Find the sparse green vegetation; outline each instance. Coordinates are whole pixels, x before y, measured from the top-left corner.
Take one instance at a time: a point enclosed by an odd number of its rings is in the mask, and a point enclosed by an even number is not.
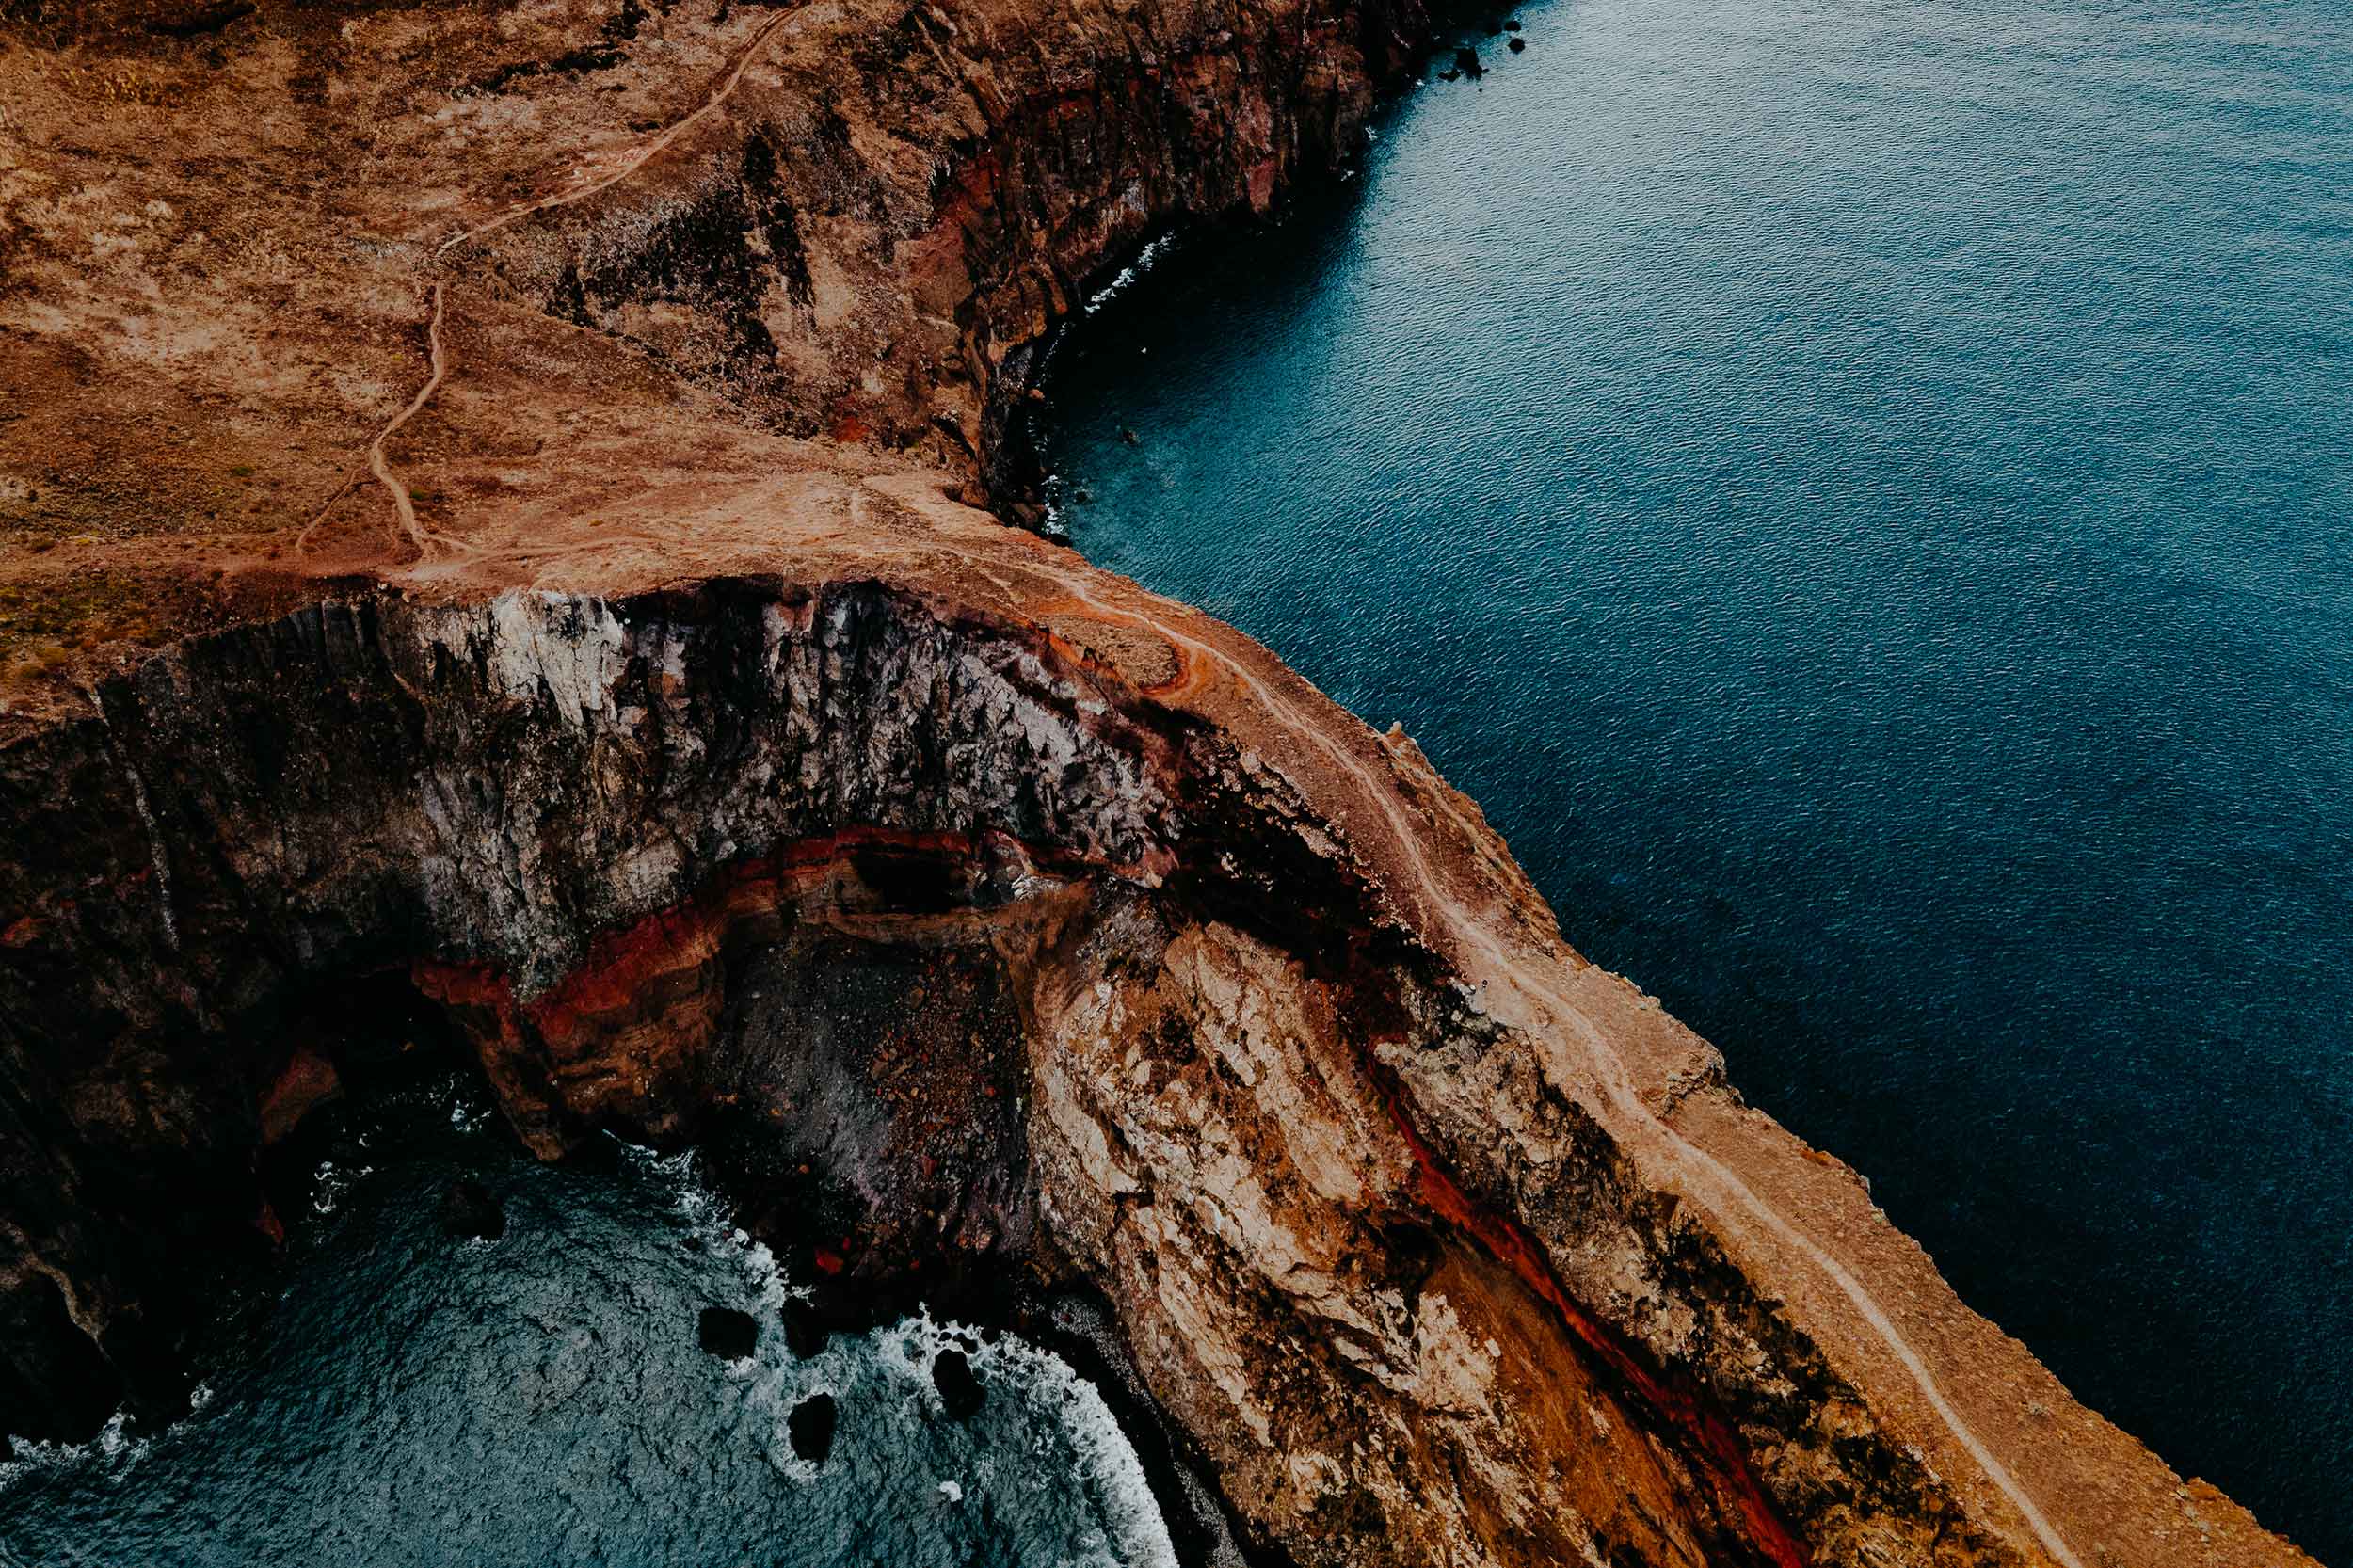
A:
[[[155,584],[123,573],[98,571],[52,582],[0,584],[0,669],[18,678],[48,676],[69,662],[74,653],[118,640],[150,644],[161,641]]]

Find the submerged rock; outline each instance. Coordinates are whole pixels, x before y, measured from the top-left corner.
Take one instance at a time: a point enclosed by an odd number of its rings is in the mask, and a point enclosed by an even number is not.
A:
[[[807,1299],[795,1298],[786,1302],[780,1311],[787,1347],[795,1359],[808,1360],[822,1352],[830,1338],[830,1330],[822,1314]]]
[[[803,1400],[792,1408],[787,1418],[788,1436],[795,1454],[807,1463],[822,1464],[829,1455],[838,1426],[839,1413],[836,1400],[828,1393],[817,1393]]]
[[[445,1229],[454,1236],[491,1242],[504,1236],[508,1223],[496,1198],[476,1178],[465,1177],[454,1184],[444,1196],[441,1218]]]
[[[701,1349],[710,1354],[730,1360],[742,1360],[752,1356],[758,1341],[758,1326],[751,1315],[736,1308],[703,1308],[698,1320],[698,1336]]]
[[[933,1382],[949,1416],[959,1423],[966,1421],[980,1409],[985,1399],[984,1389],[972,1370],[968,1355],[963,1351],[952,1349],[940,1352],[934,1360],[932,1369]]]

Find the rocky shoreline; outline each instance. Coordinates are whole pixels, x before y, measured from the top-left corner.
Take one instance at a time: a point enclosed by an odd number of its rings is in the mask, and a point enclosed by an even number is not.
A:
[[[867,5],[770,10],[447,8],[189,18],[167,8],[57,10],[8,23],[10,276],[0,320],[24,415],[0,426],[9,737],[0,762],[0,1429],[27,1437],[86,1435],[117,1405],[167,1419],[184,1400],[204,1259],[265,1255],[278,1229],[256,1161],[344,1080],[330,1022],[356,1008],[433,1018],[472,1048],[516,1136],[546,1159],[610,1135],[709,1151],[758,1231],[814,1235],[808,1265],[856,1302],[1010,1278],[1105,1302],[1137,1381],[1256,1549],[1298,1562],[2291,1563],[2308,1560],[2073,1401],[2025,1350],[1966,1309],[1847,1170],[1739,1101],[1710,1048],[1570,950],[1499,840],[1401,733],[1378,738],[1242,636],[1081,563],[971,504],[1018,488],[1008,437],[1044,346],[1102,271],[1171,225],[1259,214],[1343,162],[1377,101],[1433,36],[1417,5]]]

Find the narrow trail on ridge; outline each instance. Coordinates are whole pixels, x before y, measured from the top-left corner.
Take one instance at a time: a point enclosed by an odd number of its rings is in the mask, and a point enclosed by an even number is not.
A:
[[[1386,784],[1289,700],[1225,652],[1176,630],[1162,618],[1108,605],[1067,569],[1039,563],[1035,568],[1108,624],[1126,625],[1164,636],[1186,653],[1220,665],[1284,731],[1325,755],[1386,827],[1412,877],[1411,895],[1426,939],[1454,937],[1481,961],[1471,978],[1501,986],[1534,1010],[1510,1021],[1540,1043],[1559,1038],[1544,1022],[1570,1028],[1582,1042],[1591,1078],[1617,1116],[1659,1152],[1721,1224],[1737,1231],[1741,1211],[1820,1271],[1911,1377],[1930,1409],[2056,1560],[2068,1568],[2084,1565],[2013,1473],[1994,1456],[1951,1403],[1924,1361],[1871,1294],[1843,1263],[1767,1202],[1721,1161],[1676,1131],[1642,1101],[1624,1059],[1591,1018],[1557,984],[1540,976],[1539,966],[1557,968],[1558,959],[1512,953],[1484,919],[1445,888],[1393,787]],[[1439,799],[1441,807],[1474,841],[1484,835]],[[1145,600],[1175,603],[1139,588]]]
[[[732,97],[762,47],[798,14],[798,8],[782,11],[762,23],[739,49],[703,101],[681,118],[635,145],[610,172],[583,185],[511,205],[486,221],[443,239],[431,252],[430,264],[436,265],[451,249],[496,232],[536,213],[556,210],[589,199],[627,180]],[[444,312],[444,282],[431,284],[428,324],[429,376],[408,405],[377,433],[368,447],[365,467],[391,495],[403,536],[423,559],[430,559],[436,544],[467,551],[466,541],[421,527],[408,488],[391,471],[384,443],[420,411],[446,378],[448,367],[441,334]],[[311,536],[357,481],[360,471],[356,466],[297,535],[293,549],[297,555],[306,552]]]
[[[628,179],[708,116],[722,106],[736,91],[760,49],[776,33],[797,17],[797,9],[788,9],[770,18],[744,44],[705,100],[680,120],[636,145],[611,172],[577,187],[511,205],[485,222],[446,238],[431,252],[436,261],[456,247],[486,236],[536,213],[556,210],[586,200]]]
[[[384,447],[391,437],[420,412],[446,377],[447,364],[441,331],[444,315],[444,286],[437,281],[432,285],[430,316],[427,325],[429,376],[407,406],[373,440],[368,449],[368,469],[391,494],[403,533],[423,557],[429,555],[438,536],[427,533],[418,521],[409,489],[390,469]]]

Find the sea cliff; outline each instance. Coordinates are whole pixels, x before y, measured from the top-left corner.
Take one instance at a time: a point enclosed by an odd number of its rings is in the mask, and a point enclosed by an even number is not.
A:
[[[0,767],[0,1429],[27,1437],[84,1436],[118,1403],[168,1419],[184,1400],[205,1264],[266,1255],[280,1230],[261,1157],[353,1074],[336,1023],[357,1007],[432,1017],[480,1064],[518,1138],[550,1159],[605,1134],[713,1150],[746,1214],[853,1292],[1015,1273],[1101,1298],[1154,1405],[1259,1550],[1299,1563],[2297,1563],[2301,1554],[2073,1401],[2026,1351],[1964,1307],[1849,1170],[1742,1102],[1709,1047],[1570,949],[1499,839],[1401,732],[1377,736],[1241,635],[1025,533],[1014,429],[1044,346],[1101,274],[1168,227],[1268,215],[1301,182],[1331,177],[1432,33],[1416,7],[840,3],[792,8],[60,8],[9,20],[6,367],[20,415],[1,427],[10,730]]]

